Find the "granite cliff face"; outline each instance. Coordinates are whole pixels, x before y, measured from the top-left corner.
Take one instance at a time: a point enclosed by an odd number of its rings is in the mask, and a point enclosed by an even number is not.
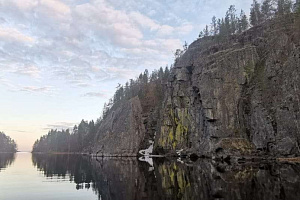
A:
[[[154,140],[154,152],[161,154],[174,154],[179,151],[183,154],[192,155],[190,154],[213,156],[233,155],[242,156],[260,156],[264,155],[277,156],[284,156],[300,154],[300,67],[300,19],[294,15],[290,15],[283,18],[269,21],[254,27],[239,35],[234,35],[226,39],[207,37],[193,42],[186,51],[176,62],[172,69],[164,99],[160,106],[156,106],[144,111],[138,98],[133,99],[112,110],[98,132],[98,140],[93,149],[93,153],[104,155],[135,155],[142,149],[146,149]]]

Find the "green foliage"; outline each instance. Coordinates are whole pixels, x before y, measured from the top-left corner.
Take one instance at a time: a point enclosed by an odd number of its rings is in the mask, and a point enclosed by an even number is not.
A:
[[[8,136],[7,136],[2,132],[0,132],[0,152],[16,152],[17,150],[17,146],[14,140],[13,140]]]

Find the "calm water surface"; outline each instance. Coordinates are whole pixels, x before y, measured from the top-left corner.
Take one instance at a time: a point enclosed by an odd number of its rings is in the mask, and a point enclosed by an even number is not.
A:
[[[168,199],[172,200],[182,199],[186,200],[201,199],[260,200],[282,199],[293,200],[300,199],[300,166],[296,164],[281,164],[275,163],[261,164],[247,164],[231,165],[227,163],[215,163],[204,160],[184,162],[180,160],[170,160],[162,159],[151,162],[142,162],[135,159],[101,159],[92,159],[87,157],[72,155],[33,155],[29,153],[18,153],[14,154],[0,154],[0,200],[41,200],[45,199],[66,200],[129,200]]]

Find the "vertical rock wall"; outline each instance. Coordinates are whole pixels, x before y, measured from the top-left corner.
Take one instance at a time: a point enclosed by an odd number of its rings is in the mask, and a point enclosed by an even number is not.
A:
[[[177,60],[170,79],[169,87],[164,106],[161,130],[156,143],[156,148],[173,153],[182,149],[188,153],[195,153],[201,155],[224,154],[241,155],[288,155],[300,153],[299,149],[300,125],[299,113],[300,83],[300,60],[299,33],[297,29],[300,20],[291,15],[284,18],[266,22],[247,31],[240,35],[236,35],[222,42],[217,38],[210,37],[198,40],[191,44],[189,48],[182,57]]]

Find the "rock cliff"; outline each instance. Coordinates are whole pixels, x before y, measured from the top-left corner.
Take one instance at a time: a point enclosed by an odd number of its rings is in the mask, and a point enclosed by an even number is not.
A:
[[[98,133],[97,143],[94,149],[94,153],[98,156],[136,156],[141,148],[141,145],[145,138],[146,131],[142,119],[142,112],[141,103],[138,97],[136,97],[119,105],[115,106],[117,108],[110,112],[99,128],[100,135]]]
[[[207,37],[197,40],[191,44],[187,50],[175,63],[170,75],[162,106],[155,105],[150,109],[144,110],[141,102],[137,97],[111,110],[108,117],[102,124],[98,132],[98,140],[94,147],[94,153],[105,155],[137,155],[140,149],[144,149],[154,141],[154,152],[161,154],[173,154],[178,153],[190,155],[194,154],[199,156],[203,155],[210,156],[215,155],[260,156],[264,155],[277,156],[300,155],[300,90],[300,19],[293,14],[285,16],[285,17],[267,21],[238,35],[233,35],[228,38]]]

